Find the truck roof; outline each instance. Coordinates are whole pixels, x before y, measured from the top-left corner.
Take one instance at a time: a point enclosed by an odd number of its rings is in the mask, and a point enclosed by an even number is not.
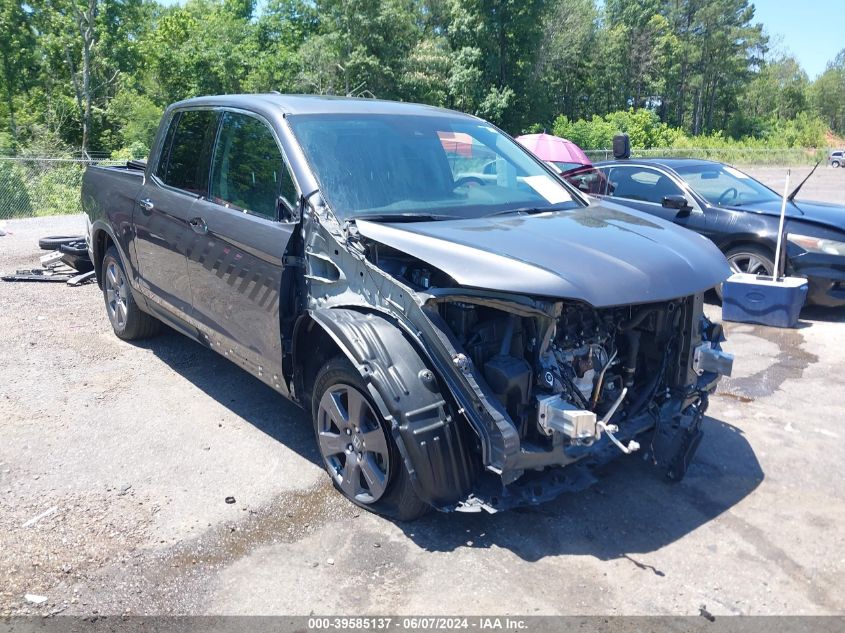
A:
[[[474,118],[469,115],[446,109],[427,105],[366,98],[319,95],[287,95],[275,93],[263,93],[261,94],[236,94],[196,97],[174,103],[171,108],[191,106],[216,106],[252,109],[258,108],[264,110],[277,108],[287,115],[312,114],[352,114],[356,113],[425,116],[441,116]]]

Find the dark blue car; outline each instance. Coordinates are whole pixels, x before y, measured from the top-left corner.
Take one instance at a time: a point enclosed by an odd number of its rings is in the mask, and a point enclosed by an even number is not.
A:
[[[736,168],[717,162],[698,159],[665,159],[661,158],[608,161],[567,172],[562,176],[585,193],[601,198],[610,197],[627,206],[667,219],[709,237],[725,254],[734,271],[772,275],[782,196]],[[787,234],[786,269],[788,274],[807,278],[809,282],[808,303],[827,306],[845,305],[845,206],[819,202],[792,200],[787,205],[785,229]]]

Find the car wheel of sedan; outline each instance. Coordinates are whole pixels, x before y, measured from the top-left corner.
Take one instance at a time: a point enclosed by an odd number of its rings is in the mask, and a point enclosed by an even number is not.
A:
[[[102,277],[102,287],[107,313],[115,335],[124,340],[136,340],[149,337],[159,332],[160,328],[160,322],[150,315],[140,310],[135,301],[124,269],[117,250],[112,246],[106,251],[103,261],[101,273]]]
[[[835,160],[831,162],[831,166],[835,168],[841,167],[840,166],[840,162],[836,160]]]
[[[428,506],[420,500],[413,488],[411,480],[388,426],[373,403],[359,374],[346,358],[335,358],[327,363],[317,375],[313,394],[313,419],[318,446],[324,465],[335,487],[353,503],[368,510],[399,520],[413,520],[428,511]]]
[[[773,256],[763,248],[751,245],[733,248],[725,254],[729,264],[733,273],[746,273],[750,274],[772,276],[774,269],[774,265]],[[716,289],[717,294],[720,300],[722,299],[721,283]]]

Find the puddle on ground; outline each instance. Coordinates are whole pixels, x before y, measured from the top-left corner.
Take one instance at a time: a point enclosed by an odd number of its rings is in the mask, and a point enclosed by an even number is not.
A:
[[[331,519],[344,517],[351,518],[358,514],[357,508],[343,499],[330,483],[325,482],[317,488],[285,494],[262,508],[251,508],[210,530],[199,539],[185,542],[170,551],[168,561],[173,567],[217,566],[236,560],[248,554],[258,547],[272,543],[288,543],[298,541]]]
[[[734,399],[746,403],[773,394],[786,380],[800,378],[809,365],[818,361],[818,357],[803,348],[804,336],[799,330],[775,328],[758,325],[736,325],[725,323],[725,329],[728,342],[727,347],[730,352],[731,335],[743,335],[759,339],[777,347],[777,354],[773,356],[770,363],[763,363],[765,367],[746,375],[741,375],[722,379],[715,396]],[[742,352],[738,352],[734,365],[736,369],[741,369],[743,362]],[[746,351],[754,349],[745,346]]]

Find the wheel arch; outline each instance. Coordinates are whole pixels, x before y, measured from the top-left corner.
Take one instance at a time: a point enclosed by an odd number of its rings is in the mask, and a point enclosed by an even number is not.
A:
[[[128,256],[121,243],[115,236],[110,226],[103,222],[96,222],[90,229],[92,261],[98,286],[102,289],[102,264],[108,248],[113,246],[117,252],[126,275],[134,300],[141,310],[148,313],[150,312],[146,298],[137,288],[137,281],[134,277],[135,271]]]
[[[720,250],[725,254],[739,247],[748,246],[759,248],[771,253],[773,260],[775,255],[776,243],[768,238],[755,235],[737,235],[719,244]]]
[[[120,254],[120,249],[116,246],[117,242],[113,238],[110,232],[102,226],[95,226],[92,230],[91,248],[92,250],[92,261],[94,266],[95,276],[99,287],[102,288],[102,266],[104,257],[106,252],[110,246],[114,246]]]
[[[455,412],[450,394],[443,391],[435,372],[427,366],[422,356],[398,326],[386,317],[374,312],[337,308],[310,311],[301,317],[295,330],[293,342],[294,378],[297,398],[311,410],[313,380],[322,365],[335,355],[343,355],[357,368],[380,413],[388,423],[418,496],[425,501],[441,509],[452,507],[467,496],[475,483],[480,465],[478,453],[472,447],[472,431]]]

